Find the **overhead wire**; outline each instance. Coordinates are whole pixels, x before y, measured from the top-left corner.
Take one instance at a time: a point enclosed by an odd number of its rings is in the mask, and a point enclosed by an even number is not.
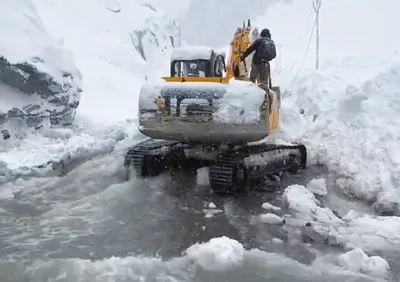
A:
[[[318,19],[318,12],[315,16],[312,28],[305,51],[303,57],[302,61],[298,70],[292,81],[291,86],[296,82],[303,67],[306,59],[311,42],[312,38],[313,38],[314,34]],[[318,9],[321,7],[323,0],[319,0],[319,4]],[[314,10],[314,5],[313,8]]]

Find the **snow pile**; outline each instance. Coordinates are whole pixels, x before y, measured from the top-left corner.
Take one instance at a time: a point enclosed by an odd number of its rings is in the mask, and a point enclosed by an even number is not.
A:
[[[72,50],[76,59],[76,64],[82,72],[84,79],[84,91],[78,113],[81,116],[86,116],[99,122],[110,124],[130,118],[137,118],[139,89],[145,83],[146,78],[159,77],[169,73],[169,61],[172,48],[179,45],[181,41],[178,22],[163,11],[159,10],[158,6],[163,1],[154,1],[150,2],[122,0],[108,1],[89,0],[84,2],[76,0],[67,1],[35,0],[36,5],[45,25],[51,34],[62,41],[65,47]],[[174,1],[168,9],[172,11],[180,5],[188,5],[180,1]]]
[[[15,121],[6,128],[10,131],[10,139],[0,143],[1,159],[6,171],[13,172],[36,170],[37,166],[51,168],[51,164],[71,161],[77,158],[85,159],[93,155],[113,149],[120,139],[138,132],[131,120],[137,118],[137,109],[139,89],[150,74],[156,77],[169,73],[169,54],[174,46],[179,46],[181,40],[178,23],[158,8],[159,0],[145,5],[138,1],[79,1],[75,0],[64,2],[49,0],[19,0],[10,2],[1,19],[5,32],[12,32],[12,36],[5,36],[9,42],[13,38],[19,42],[25,38],[26,42],[16,49],[6,42],[0,44],[0,53],[5,49],[9,57],[18,60],[33,57],[29,62],[42,71],[53,71],[54,83],[58,79],[78,83],[81,77],[70,59],[73,53],[76,64],[82,72],[84,90],[75,122],[71,132],[55,138],[46,136],[43,132],[23,132],[25,127]],[[0,85],[4,99],[1,104],[0,109],[17,106],[32,115],[45,108],[48,109],[60,99],[63,103],[69,101],[57,95],[50,102],[37,101],[36,96],[28,96],[6,85]],[[97,127],[101,132],[109,130],[110,126],[118,129],[118,136],[106,136],[90,128]],[[7,23],[18,18],[21,25]],[[186,6],[180,1],[174,1],[175,5]],[[65,74],[71,74],[78,79],[73,80]],[[36,86],[29,79],[27,86]],[[0,80],[5,73],[0,70]],[[46,29],[58,42],[45,32]],[[71,52],[63,52],[63,46]],[[53,83],[52,91],[58,91]],[[25,71],[30,69],[23,65]],[[43,122],[39,125],[47,125]]]
[[[337,256],[328,255],[317,258],[313,263],[314,267],[320,266],[321,267],[326,267],[329,265],[330,267],[339,268],[350,271],[356,273],[362,273],[368,275],[372,277],[383,278],[388,278],[390,274],[390,268],[388,262],[378,256],[368,256],[360,247]]]
[[[332,245],[340,245],[347,249],[353,249],[360,248],[366,252],[389,251],[393,251],[400,242],[400,218],[396,217],[379,217],[371,215],[359,215],[354,211],[350,211],[342,218],[337,217],[329,208],[323,207],[311,192],[303,186],[297,185],[292,185],[285,189],[284,195],[284,199],[295,219],[301,220],[303,227],[307,222],[311,223],[304,228],[304,235],[311,238],[316,241],[316,238],[322,238],[322,243],[327,239]]]
[[[323,196],[327,195],[328,191],[327,193],[326,181],[324,178],[320,178],[318,179],[312,179],[307,185],[307,189],[311,191],[312,193],[316,195]]]
[[[0,100],[0,123],[7,129],[4,123],[11,119],[22,119],[30,126],[37,126],[42,122],[57,124],[71,123],[75,116],[75,112],[79,102],[82,83],[81,74],[74,64],[74,59],[71,52],[67,50],[51,36],[47,32],[31,0],[6,0],[0,12]]]
[[[188,248],[182,256],[166,260],[159,258],[138,256],[116,257],[105,258],[100,260],[94,260],[73,258],[42,261],[37,261],[29,270],[29,276],[42,280],[51,279],[56,280],[60,277],[73,281],[162,281],[174,281],[191,282],[195,277],[202,281],[232,281],[233,277],[235,281],[320,281],[322,276],[326,282],[343,281],[386,281],[375,277],[358,273],[338,267],[326,267],[326,263],[321,265],[316,263],[310,266],[306,266],[281,255],[262,251],[257,249],[247,250],[238,241],[225,237],[218,237],[206,242],[193,245]],[[376,271],[365,271],[366,273],[377,274],[379,270],[375,267]],[[363,270],[366,270],[365,264]]]
[[[117,124],[111,127],[106,127],[100,130],[78,130],[71,128],[43,128],[39,130],[35,130],[31,128],[23,128],[23,130],[8,140],[0,140],[0,182],[12,180],[16,177],[27,176],[45,176],[62,174],[66,170],[93,157],[109,153],[114,150],[123,149],[139,140],[140,136],[126,134],[125,130],[129,127],[125,124]],[[132,131],[136,128],[136,124],[132,123],[129,125]]]
[[[370,0],[366,6],[364,1],[358,0],[350,2],[343,0],[323,2],[321,10],[320,27],[321,32],[320,45],[320,55],[321,61],[319,71],[309,70],[315,66],[315,47],[313,43],[306,49],[314,21],[312,1],[307,4],[297,1],[290,4],[278,4],[269,10],[266,16],[258,19],[257,24],[270,27],[275,42],[283,44],[280,57],[282,68],[280,72],[275,68],[272,81],[287,90],[282,99],[282,129],[287,140],[304,142],[309,150],[309,162],[325,164],[341,178],[336,183],[343,192],[374,203],[380,213],[400,213],[400,158],[397,148],[400,137],[400,121],[397,117],[400,109],[399,83],[400,79],[400,43],[395,35],[398,18],[395,7],[399,7],[400,3],[396,0],[382,1]],[[337,23],[337,14],[341,14],[341,21]],[[354,14],[359,15],[355,24]],[[280,62],[276,59],[274,65]],[[289,20],[292,24],[286,25]]]
[[[195,101],[195,99],[207,100],[213,98],[215,106],[213,117],[213,122],[227,124],[254,124],[260,122],[260,114],[259,109],[265,98],[265,91],[259,88],[250,82],[231,80],[227,85],[218,83],[186,82],[156,82],[147,84],[140,90],[139,105],[139,110],[141,115],[144,119],[155,117],[158,109],[155,102],[161,93],[166,97],[171,98],[171,109],[172,115],[176,109],[176,99],[182,96],[186,97],[185,104],[188,100]]]
[[[204,244],[197,244],[193,245],[187,249],[185,253],[189,259],[195,260],[198,265],[207,270],[212,271],[225,271],[229,270],[234,269],[244,263],[244,256],[245,250],[242,244],[236,241],[226,237],[212,238],[208,243]]]
[[[252,82],[231,80],[228,85],[227,91],[221,100],[220,108],[213,114],[214,121],[222,123],[235,124],[254,124],[260,122],[260,108],[265,98],[265,91],[256,86]]]

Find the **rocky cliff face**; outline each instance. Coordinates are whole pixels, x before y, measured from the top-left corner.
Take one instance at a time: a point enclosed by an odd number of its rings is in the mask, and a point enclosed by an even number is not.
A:
[[[12,120],[21,121],[29,126],[37,127],[44,122],[52,124],[68,124],[72,122],[79,104],[80,94],[82,90],[81,81],[81,74],[74,64],[72,54],[47,33],[41,21],[31,0],[7,0],[2,4],[5,8],[0,10],[0,129],[7,129],[7,123]]]

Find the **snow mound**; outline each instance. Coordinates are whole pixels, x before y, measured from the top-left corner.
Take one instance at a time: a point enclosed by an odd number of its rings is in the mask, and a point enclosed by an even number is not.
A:
[[[188,258],[196,261],[197,264],[203,268],[210,271],[225,271],[230,269],[234,269],[244,263],[244,256],[245,250],[242,244],[235,240],[226,237],[212,238],[208,243],[200,244],[195,244],[188,248],[185,252]]]
[[[303,186],[297,185],[293,185],[286,188],[284,192],[284,199],[295,219],[301,220],[304,227],[304,235],[315,240],[322,240],[321,242],[328,240],[330,244],[339,245],[349,250],[357,248],[360,248],[367,252],[385,251],[389,252],[393,251],[400,242],[400,237],[399,233],[400,227],[400,218],[396,217],[384,217],[369,215],[359,215],[354,211],[350,211],[342,218],[337,217],[329,208],[320,206],[321,204],[310,191]]]
[[[394,36],[396,23],[399,19],[394,8],[400,6],[397,0],[389,0],[385,2],[370,0],[366,6],[365,1],[357,0],[351,2],[340,0],[323,3],[321,9],[324,16],[320,18],[320,59],[319,70],[315,72],[315,43],[308,44],[313,28],[315,17],[312,8],[312,0],[303,2],[295,1],[277,4],[256,20],[256,24],[269,27],[276,43],[281,45],[277,59],[272,62],[272,81],[283,89],[282,100],[282,129],[287,139],[304,143],[310,152],[309,162],[320,163],[328,166],[331,171],[341,177],[337,184],[343,192],[375,204],[377,211],[383,214],[400,214],[400,158],[397,147],[400,136],[398,115],[400,107],[399,82],[400,71],[399,40]],[[339,24],[335,15],[340,13],[342,18]],[[354,14],[359,14],[356,24],[354,20]],[[376,35],[371,42],[371,31]],[[378,19],[376,23],[371,18]]]
[[[62,174],[65,169],[69,169],[94,157],[110,153],[111,151],[125,148],[139,140],[140,136],[126,134],[126,130],[134,131],[136,124],[134,123],[128,124],[122,123],[109,127],[105,127],[101,129],[91,130],[71,128],[44,128],[37,130],[30,128],[23,128],[11,138],[6,140],[0,140],[0,182],[13,180],[17,177],[34,176],[41,176],[43,177]]]
[[[321,267],[325,267],[329,266],[335,268],[339,268],[350,271],[354,273],[361,273],[373,277],[386,279],[390,276],[390,268],[388,262],[382,258],[378,256],[368,256],[361,248],[357,248],[343,254],[334,256],[335,255],[327,255],[317,258],[313,263],[314,267],[320,266]]]
[[[368,275],[380,277],[384,277],[388,275],[389,269],[389,265],[386,260],[382,259],[383,258],[377,256],[373,256],[369,257],[364,251],[359,248],[353,250],[339,256],[338,259],[339,265],[346,269],[356,272],[364,273]]]
[[[238,281],[299,281],[303,282],[318,281],[323,277],[325,282],[344,281],[385,281],[385,280],[346,270],[340,267],[327,267],[326,263],[308,266],[304,265],[278,254],[265,252],[257,249],[245,250],[239,242],[226,237],[218,237],[206,242],[193,245],[188,248],[182,256],[166,260],[159,258],[139,256],[113,257],[96,260],[73,258],[43,261],[39,260],[30,268],[29,275],[40,280],[52,279],[56,281],[60,277],[73,281],[153,281],[158,282],[172,281],[191,282],[195,277],[202,281],[232,281],[233,277]]]
[[[350,85],[344,84],[339,77],[344,74],[337,73],[335,78],[331,75],[322,71],[318,74],[314,74],[299,82],[295,89],[296,95],[294,103],[290,107],[291,111],[303,109],[305,114],[297,117],[306,124],[301,135],[296,136],[304,140],[310,151],[310,159],[315,162],[328,165],[330,169],[340,176],[337,182],[339,188],[345,193],[376,203],[376,208],[380,212],[400,214],[400,156],[397,149],[397,145],[400,139],[400,120],[396,117],[400,110],[399,82],[400,78],[400,57],[394,56],[393,61],[375,76],[358,85]],[[362,71],[361,67],[347,64],[347,68],[352,67],[354,72]],[[293,126],[289,125],[288,130]]]
[[[307,185],[307,189],[309,189],[312,193],[316,195],[323,196],[327,195],[328,191],[327,193],[326,181],[324,178],[320,178],[318,179],[312,179]]]
[[[182,1],[171,3],[169,7],[161,1],[135,1],[123,0],[101,1],[89,0],[84,2],[77,0],[66,1],[40,0],[35,0],[35,4],[42,19],[47,29],[55,38],[59,38],[67,48],[71,49],[76,59],[76,64],[82,72],[84,79],[84,90],[77,115],[88,117],[101,123],[110,124],[128,119],[137,118],[139,92],[142,85],[148,80],[169,74],[169,66],[170,54],[173,48],[181,45],[179,22],[160,9],[160,4],[169,10],[180,9],[186,5]]]
[[[31,0],[6,0],[0,12],[0,32],[1,36],[0,45],[0,125],[11,119],[22,119],[30,126],[37,126],[44,120],[53,124],[67,124],[73,121],[79,102],[82,85],[81,75],[74,63],[73,56],[58,42],[48,34]]]

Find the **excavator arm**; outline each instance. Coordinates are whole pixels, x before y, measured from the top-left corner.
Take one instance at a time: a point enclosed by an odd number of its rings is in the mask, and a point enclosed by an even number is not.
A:
[[[248,80],[247,76],[248,68],[245,63],[241,61],[241,57],[249,46],[251,45],[250,39],[250,35],[252,27],[249,19],[246,27],[243,21],[243,28],[238,28],[234,35],[234,37],[231,43],[230,54],[225,78],[228,82],[233,76],[237,79]]]

